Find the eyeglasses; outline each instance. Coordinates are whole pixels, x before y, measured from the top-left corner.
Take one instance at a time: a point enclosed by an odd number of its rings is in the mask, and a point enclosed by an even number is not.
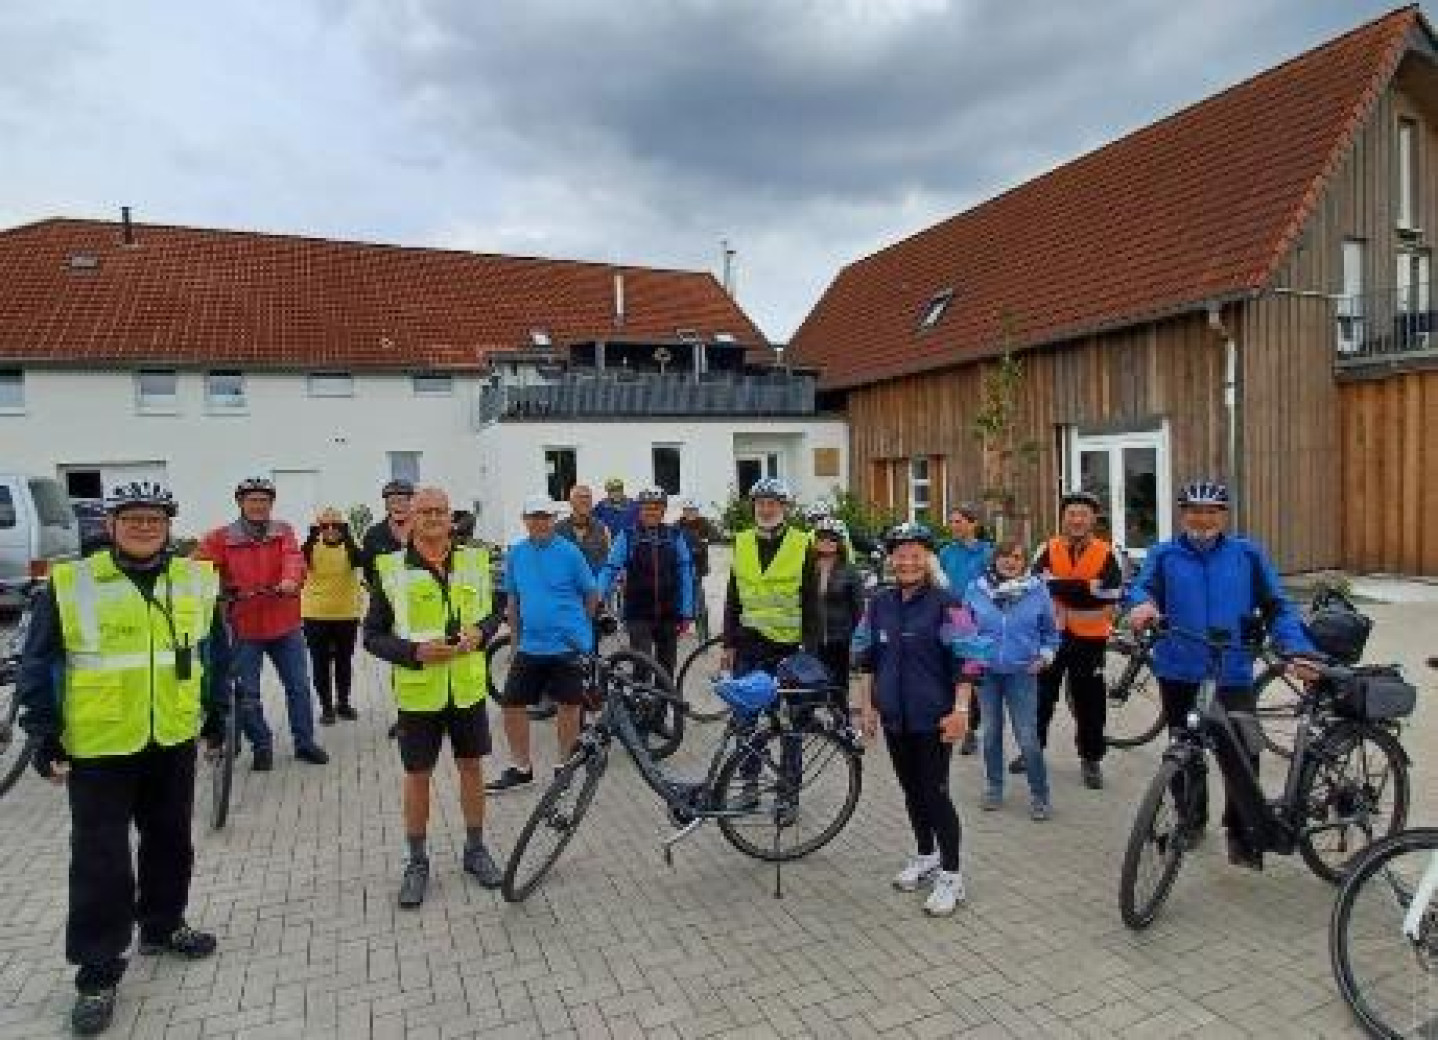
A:
[[[422,508],[414,510],[415,514],[421,516],[437,517],[441,516],[448,517],[451,511],[447,508]]]
[[[168,524],[168,517],[163,515],[153,515],[129,513],[121,513],[114,518],[117,525],[131,530],[162,529]]]

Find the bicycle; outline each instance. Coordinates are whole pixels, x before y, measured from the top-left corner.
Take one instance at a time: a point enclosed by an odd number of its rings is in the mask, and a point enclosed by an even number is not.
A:
[[[17,690],[21,651],[29,628],[34,598],[39,588],[38,584],[33,584],[24,591],[21,611],[7,650],[0,657],[0,798],[14,787],[28,766],[33,755],[33,744],[19,731],[18,718],[20,705]]]
[[[1300,854],[1312,873],[1334,884],[1343,878],[1360,847],[1403,828],[1409,801],[1408,756],[1386,722],[1413,709],[1410,698],[1405,710],[1397,691],[1377,684],[1395,682],[1412,694],[1413,688],[1389,676],[1379,676],[1346,668],[1313,664],[1320,678],[1306,686],[1282,796],[1270,802],[1256,777],[1248,755],[1262,741],[1252,714],[1227,711],[1217,693],[1223,653],[1241,649],[1222,628],[1205,634],[1164,625],[1164,633],[1195,641],[1208,648],[1209,667],[1184,726],[1178,728],[1136,813],[1121,869],[1119,900],[1124,925],[1137,931],[1151,925],[1171,890],[1185,853],[1200,843],[1205,822],[1200,817],[1200,794],[1207,782],[1207,755],[1214,754],[1250,846],[1261,853]],[[1382,770],[1370,769],[1369,755],[1381,760]],[[1326,851],[1339,857],[1335,864],[1325,858]]]
[[[830,690],[782,690],[767,674],[721,684],[734,709],[702,779],[687,779],[665,771],[647,751],[636,728],[635,717],[662,699],[682,711],[685,702],[676,694],[611,667],[606,659],[587,653],[583,657],[590,689],[603,700],[600,715],[586,728],[523,827],[506,866],[501,892],[508,902],[522,902],[540,884],[581,825],[608,764],[611,743],[617,738],[646,784],[662,801],[675,832],[662,841],[665,862],[673,865],[673,846],[713,819],[727,841],[741,853],[776,865],[776,898],[781,894],[781,866],[822,848],[842,830],[852,815],[862,789],[861,746],[852,728],[828,708]]]

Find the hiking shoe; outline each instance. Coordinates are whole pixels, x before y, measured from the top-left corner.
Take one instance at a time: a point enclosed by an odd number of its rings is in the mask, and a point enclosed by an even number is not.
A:
[[[71,1026],[74,1033],[80,1036],[93,1036],[101,1033],[109,1027],[113,1018],[116,1000],[116,987],[112,986],[78,995],[72,1009]]]
[[[1091,760],[1084,760],[1081,764],[1081,773],[1084,786],[1089,789],[1096,790],[1102,789],[1104,785],[1102,770],[1099,762]]]
[[[477,879],[482,887],[489,889],[499,888],[503,879],[502,872],[493,859],[487,848],[482,844],[467,847],[464,851],[462,861],[464,871]]]
[[[141,955],[151,956],[168,953],[195,960],[206,958],[214,953],[217,945],[215,935],[196,930],[183,923],[169,935],[158,940],[141,938],[138,950]]]
[[[1050,804],[1046,801],[1042,800],[1035,800],[1031,802],[1029,815],[1031,820],[1035,822],[1043,822],[1048,821],[1051,817],[1052,812]]]
[[[296,758],[300,761],[315,765],[326,765],[329,761],[329,756],[319,745],[310,745],[296,750]]]
[[[937,854],[914,855],[909,858],[905,866],[892,880],[893,887],[901,891],[908,892],[916,891],[920,886],[933,880],[940,872],[940,860]]]
[[[347,721],[353,721],[357,720],[357,714],[355,710],[350,704],[342,703],[337,707],[337,715],[339,719]]]
[[[1008,765],[1008,773],[1018,775],[1026,773],[1026,763],[1022,754],[1018,754]]]
[[[252,772],[270,772],[273,768],[273,753],[271,749],[267,748],[256,748],[253,753],[252,768]]]
[[[977,737],[975,732],[971,729],[963,738],[960,744],[959,753],[964,756],[971,756],[977,751]]]
[[[427,859],[411,859],[405,864],[398,896],[398,904],[401,908],[410,909],[418,908],[424,901],[429,880],[429,864]]]
[[[953,913],[957,905],[966,901],[966,893],[961,872],[939,871],[935,877],[933,887],[924,904],[924,912],[931,916],[947,916]]]
[[[994,791],[985,791],[981,798],[980,806],[983,811],[994,811],[1001,808],[1003,801],[1003,796],[1002,792]]]
[[[330,726],[335,724],[336,720],[336,714],[333,708],[326,707],[322,709],[319,721],[321,725]]]
[[[514,766],[507,766],[499,776],[485,785],[485,792],[492,794],[503,794],[521,788],[530,786],[534,783],[533,769],[521,770]]]

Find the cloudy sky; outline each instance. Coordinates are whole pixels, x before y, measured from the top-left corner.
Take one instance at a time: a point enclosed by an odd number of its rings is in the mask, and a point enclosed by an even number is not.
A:
[[[738,297],[772,339],[786,339],[842,264],[1372,18],[1393,4],[1360,0],[1091,0],[1064,4],[1009,0],[255,0],[221,5],[182,0],[17,0],[0,5],[0,227],[54,215],[113,217],[125,202],[144,220],[719,271],[722,238],[735,248]]]

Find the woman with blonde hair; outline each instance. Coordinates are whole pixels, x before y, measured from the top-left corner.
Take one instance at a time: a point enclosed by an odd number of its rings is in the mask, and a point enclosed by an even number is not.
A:
[[[364,555],[339,508],[327,507],[319,513],[302,548],[308,570],[301,594],[301,610],[305,638],[311,658],[313,681],[321,707],[321,725],[334,725],[337,716],[348,721],[358,718],[351,701],[353,660],[361,611],[361,581],[364,571]]]

